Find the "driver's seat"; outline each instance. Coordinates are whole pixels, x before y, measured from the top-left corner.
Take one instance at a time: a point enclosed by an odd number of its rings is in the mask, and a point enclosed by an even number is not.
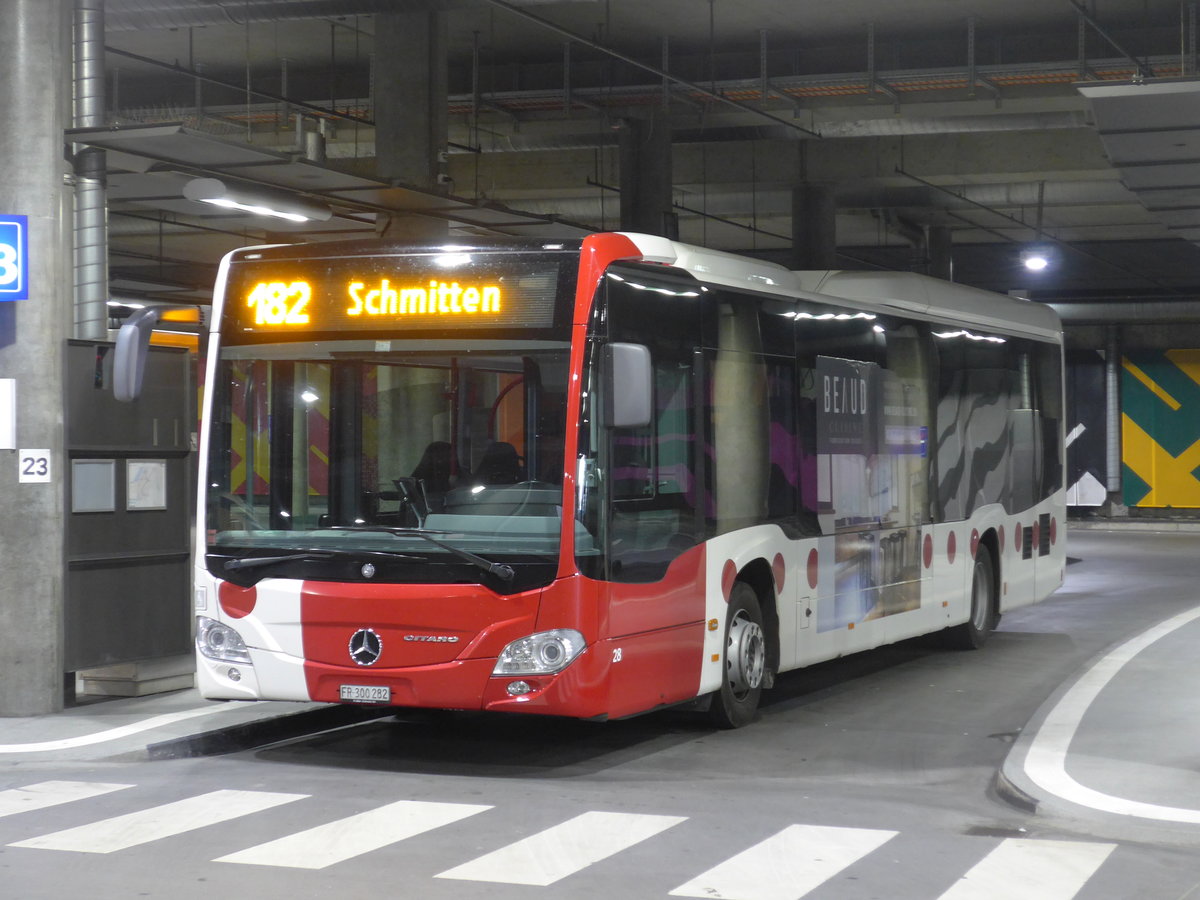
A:
[[[514,446],[507,442],[495,441],[486,448],[475,473],[475,480],[486,485],[515,484],[525,479],[522,460]]]

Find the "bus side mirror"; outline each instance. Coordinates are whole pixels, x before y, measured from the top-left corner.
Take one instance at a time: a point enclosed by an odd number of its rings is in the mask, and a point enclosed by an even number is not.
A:
[[[613,343],[605,346],[603,355],[604,425],[611,428],[632,428],[648,426],[652,422],[653,404],[653,373],[649,348],[644,345],[628,343]]]
[[[120,328],[116,341],[113,362],[113,394],[115,399],[122,402],[131,402],[139,397],[141,392],[146,361],[149,354],[149,342],[152,331],[159,318],[161,309],[148,307],[135,311]]]

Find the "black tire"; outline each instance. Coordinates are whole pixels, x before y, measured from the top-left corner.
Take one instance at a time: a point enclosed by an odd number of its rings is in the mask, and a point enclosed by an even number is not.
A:
[[[724,676],[721,687],[713,696],[709,712],[711,718],[718,727],[729,729],[739,728],[751,722],[757,710],[766,673],[767,646],[759,600],[753,588],[745,582],[735,582],[729,599],[724,634]]]
[[[990,635],[998,619],[997,612],[995,570],[991,552],[987,545],[980,543],[977,548],[974,564],[971,589],[971,608],[969,621],[946,630],[946,645],[954,649],[972,650],[982,647]]]

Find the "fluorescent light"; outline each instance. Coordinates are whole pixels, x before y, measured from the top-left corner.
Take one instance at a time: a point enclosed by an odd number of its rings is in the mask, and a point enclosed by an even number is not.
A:
[[[232,185],[216,178],[196,178],[184,184],[183,195],[187,199],[229,209],[301,223],[312,220],[327,221],[332,215],[332,210],[328,207],[288,193],[254,185]]]
[[[299,214],[274,209],[260,205],[243,203],[226,198],[199,198],[199,202],[204,202],[220,207],[239,210],[259,215],[276,217],[296,222],[302,222],[309,221],[309,217]]]

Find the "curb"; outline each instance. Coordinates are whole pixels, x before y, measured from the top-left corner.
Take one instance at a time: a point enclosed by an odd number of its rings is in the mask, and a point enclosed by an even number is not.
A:
[[[1003,768],[997,770],[993,778],[992,787],[997,797],[1002,801],[1028,814],[1037,814],[1040,800],[1016,785],[1009,777]]]
[[[145,749],[150,760],[165,760],[219,755],[241,751],[268,744],[352,725],[396,714],[399,709],[392,707],[358,707],[333,704],[328,706],[296,713],[288,713],[252,722],[237,724],[150,744]]]

